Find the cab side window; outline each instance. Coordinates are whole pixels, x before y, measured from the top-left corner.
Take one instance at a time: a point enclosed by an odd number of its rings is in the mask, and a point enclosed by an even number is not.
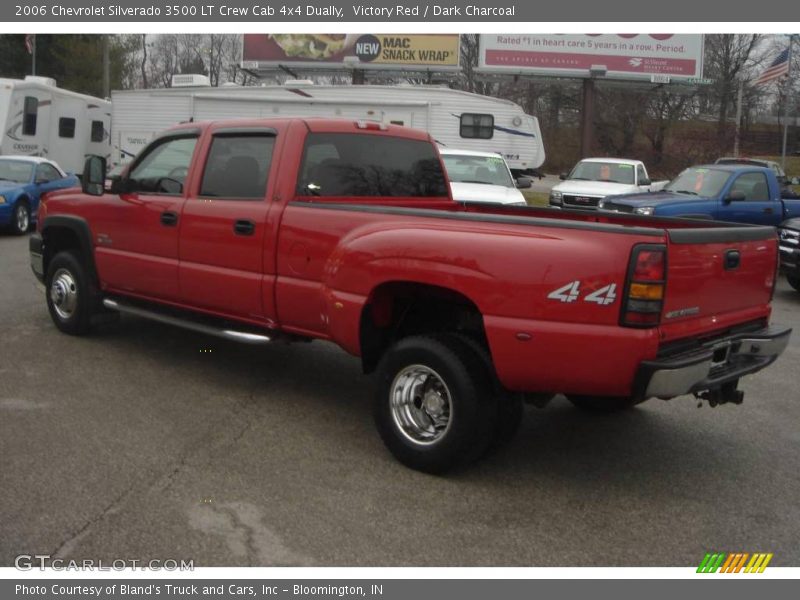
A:
[[[642,186],[642,182],[647,180],[647,176],[645,172],[644,167],[641,165],[637,165],[637,184]]]
[[[744,195],[743,201],[769,201],[769,190],[766,175],[762,173],[745,173],[738,177],[732,186],[730,192],[742,192]]]
[[[200,196],[223,199],[264,199],[275,141],[274,134],[223,134],[214,135],[206,164],[200,189]]]
[[[182,193],[187,175],[197,141],[197,136],[168,137],[155,141],[144,153],[131,170],[129,178],[132,189],[139,191],[150,193],[173,195],[178,195]]]

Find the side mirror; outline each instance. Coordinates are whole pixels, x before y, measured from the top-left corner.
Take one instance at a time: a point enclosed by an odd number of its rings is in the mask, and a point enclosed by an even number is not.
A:
[[[724,198],[723,203],[728,204],[735,201],[743,201],[747,198],[744,192],[740,190],[733,190]]]
[[[90,195],[97,196],[103,195],[106,175],[106,158],[95,155],[91,155],[85,160],[83,175],[81,179],[81,185],[83,193]]]
[[[639,185],[644,186],[650,186],[652,182],[651,181],[649,178],[644,178],[640,180]]]
[[[527,189],[532,187],[532,182],[530,178],[526,177],[520,177],[515,180],[516,186],[519,189]]]
[[[568,176],[568,173],[561,173],[559,176],[560,180],[566,180]]]

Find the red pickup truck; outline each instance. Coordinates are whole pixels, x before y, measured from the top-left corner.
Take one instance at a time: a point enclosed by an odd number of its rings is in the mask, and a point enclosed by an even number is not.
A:
[[[388,450],[407,466],[438,473],[482,455],[511,436],[519,423],[522,397],[540,403],[560,391],[579,407],[602,411],[622,409],[648,399],[695,394],[715,404],[742,401],[738,378],[768,366],[786,347],[791,330],[768,324],[778,262],[778,242],[773,227],[453,202],[436,145],[424,131],[363,121],[299,118],[183,124],[158,136],[108,188],[103,158],[88,158],[80,189],[57,192],[45,197],[30,245],[33,271],[46,287],[47,306],[56,326],[67,334],[86,334],[96,314],[115,310],[251,344],[298,339],[329,339],[360,359],[366,372],[378,371],[373,416]]]

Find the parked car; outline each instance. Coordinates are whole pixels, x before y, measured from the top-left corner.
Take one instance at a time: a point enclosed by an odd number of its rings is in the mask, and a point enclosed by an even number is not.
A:
[[[560,208],[596,209],[599,201],[606,196],[660,190],[667,181],[652,182],[642,161],[627,159],[605,158],[589,158],[580,161],[569,173],[562,173],[560,177],[563,182],[553,187],[549,199],[550,206]]]
[[[600,208],[607,211],[675,217],[687,217],[776,226],[786,219],[800,215],[800,200],[781,197],[782,187],[772,169],[756,166],[734,165],[706,165],[688,168],[666,185],[661,192],[609,197],[600,202]]]
[[[796,290],[800,292],[800,218],[793,218],[786,221],[782,224],[779,230],[781,268],[785,273],[789,284]]]
[[[440,151],[449,181],[453,199],[460,202],[490,202],[499,204],[524,206],[528,203],[518,188],[531,188],[531,180],[523,176],[515,180],[505,160],[498,153],[450,149],[441,148]]]
[[[22,234],[28,231],[29,227],[36,223],[41,195],[49,191],[77,186],[80,180],[74,175],[65,173],[56,163],[43,158],[24,156],[1,156],[0,161],[0,226],[10,229],[14,234]]]
[[[778,261],[778,244],[774,228],[607,215],[453,201],[433,139],[418,129],[352,120],[287,118],[182,124],[153,139],[107,191],[104,158],[88,158],[80,190],[46,195],[30,245],[32,269],[46,289],[45,300],[54,325],[67,335],[87,334],[97,310],[120,312],[248,344],[317,339],[331,341],[360,359],[365,373],[376,372],[373,413],[380,436],[397,459],[416,469],[438,473],[475,459],[512,437],[520,421],[523,394],[534,394],[538,403],[561,391],[578,407],[598,411],[622,410],[650,398],[696,394],[713,404],[742,402],[738,379],[769,366],[787,346],[791,330],[768,323]]]

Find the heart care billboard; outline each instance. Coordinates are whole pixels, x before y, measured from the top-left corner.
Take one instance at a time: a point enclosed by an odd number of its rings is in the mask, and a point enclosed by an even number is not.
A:
[[[703,67],[703,36],[699,34],[559,34],[546,35],[530,34],[481,34],[480,39],[480,53],[479,66],[481,71],[573,77],[587,77],[591,74],[604,74],[605,78],[636,79],[660,82],[667,82],[672,79],[701,79]]]

